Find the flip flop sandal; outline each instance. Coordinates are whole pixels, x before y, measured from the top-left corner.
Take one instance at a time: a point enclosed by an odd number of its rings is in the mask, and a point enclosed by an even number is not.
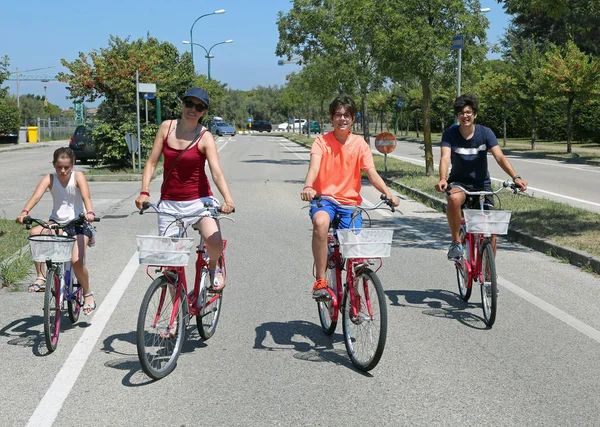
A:
[[[209,269],[210,278],[211,282],[211,285],[208,290],[213,293],[221,293],[226,285],[223,280],[223,283],[220,283],[216,277],[214,276],[218,273],[224,274],[223,273],[222,269],[217,269],[211,270]]]
[[[94,312],[97,306],[96,303],[95,299],[94,298],[93,304],[84,304],[82,308],[84,312],[84,315],[89,315]],[[94,294],[92,290],[90,293],[84,294],[84,298],[87,297],[95,295]],[[90,311],[86,313],[86,310],[90,310]]]
[[[162,339],[171,339],[176,337],[177,335],[178,323],[174,322],[172,325],[166,328],[162,331],[159,334]]]
[[[28,289],[30,293],[37,292],[45,292],[45,286],[46,278],[42,277],[37,277],[34,282],[30,285]],[[43,281],[42,285],[35,282],[39,280]]]

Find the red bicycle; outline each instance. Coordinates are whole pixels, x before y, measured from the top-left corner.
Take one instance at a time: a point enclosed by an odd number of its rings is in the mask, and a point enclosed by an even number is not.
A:
[[[468,301],[471,295],[473,282],[479,282],[480,286],[484,321],[487,327],[491,328],[495,322],[497,307],[497,279],[494,248],[492,244],[492,236],[507,234],[511,215],[511,211],[503,210],[484,210],[485,195],[495,196],[502,191],[510,187],[515,194],[518,188],[513,182],[505,181],[499,189],[494,191],[471,191],[466,189],[458,184],[451,184],[451,188],[458,188],[470,196],[479,196],[480,209],[462,209],[463,216],[461,220],[460,237],[463,249],[463,256],[461,260],[455,262],[458,286],[460,296],[463,301]]]
[[[376,228],[361,228],[339,229],[340,216],[336,215],[330,226],[328,237],[328,262],[326,278],[329,284],[329,299],[317,301],[320,323],[326,335],[334,334],[337,325],[339,313],[341,310],[344,340],[347,352],[354,366],[361,371],[369,371],[377,365],[384,351],[387,333],[387,308],[383,287],[376,273],[382,267],[382,258],[390,256],[394,229]],[[376,209],[385,203],[395,212],[392,202],[382,195],[379,203],[373,206],[350,206],[342,205],[332,197],[316,195],[314,199],[318,207],[321,200],[327,200],[341,207],[355,210],[353,218],[363,212]],[[343,270],[345,270],[345,281],[343,281]]]
[[[185,237],[187,232],[183,219],[188,218],[196,218],[209,216],[217,220],[224,218],[232,220],[208,203],[199,211],[191,215],[178,215],[160,211],[158,207],[147,202],[139,213],[150,207],[158,214],[171,216],[178,227],[178,237],[156,236],[136,236],[140,263],[148,265],[146,272],[153,281],[144,296],[139,311],[136,336],[138,356],[144,372],[153,379],[161,379],[173,371],[185,340],[186,329],[192,316],[196,317],[197,328],[202,339],[208,340],[215,332],[221,312],[223,291],[215,292],[211,291],[208,256],[206,246],[201,235],[200,243],[196,248],[197,258],[195,266],[196,270],[193,290],[188,293],[185,270],[195,239]],[[223,252],[216,266],[221,269],[225,280],[226,275],[225,250],[227,241],[223,239]],[[150,272],[153,267],[160,275],[155,278]]]

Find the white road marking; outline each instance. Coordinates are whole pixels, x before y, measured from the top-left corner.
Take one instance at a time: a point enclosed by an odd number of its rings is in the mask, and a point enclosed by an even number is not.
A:
[[[297,157],[301,159],[301,160],[305,160],[309,161],[296,152],[291,150],[288,146],[279,141],[279,144],[285,148]],[[296,148],[299,146],[295,144],[294,143],[294,147]],[[308,150],[307,153],[309,153]]]
[[[523,162],[530,163],[538,164],[546,166],[550,166],[566,168],[571,169],[578,170],[586,172],[600,173],[600,169],[594,168],[588,168],[579,166],[567,165],[556,163],[558,161],[546,161],[546,162],[530,160],[526,160],[518,156],[506,156],[508,158]]]
[[[52,426],[64,403],[69,395],[87,360],[120,300],[136,272],[139,264],[137,251],[136,251],[119,277],[113,285],[105,298],[95,311],[91,325],[86,328],[52,383],[29,420],[26,427],[35,427]]]

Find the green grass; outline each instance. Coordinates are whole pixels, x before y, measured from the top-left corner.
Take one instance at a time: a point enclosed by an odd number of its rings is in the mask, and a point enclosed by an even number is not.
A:
[[[546,199],[536,198],[522,194],[514,195],[508,191],[500,193],[500,202],[496,201],[496,207],[513,211],[511,222],[511,226],[540,238],[549,239],[561,246],[565,246],[588,252],[596,257],[600,257],[600,214],[598,214]],[[437,176],[426,176],[424,167],[390,158],[387,159],[388,172],[384,174],[384,156],[374,156],[375,164],[377,169],[381,175],[443,200],[444,196],[436,192],[434,186],[437,181]],[[305,137],[292,136],[291,139],[308,147],[312,144],[313,140]],[[398,187],[397,191],[402,192],[402,188]]]
[[[0,282],[5,286],[13,285],[27,276],[32,266],[31,256],[27,250],[20,252],[27,244],[28,232],[24,230],[22,225],[16,223],[12,220],[0,219]]]
[[[141,174],[141,171],[136,169],[135,173],[132,168],[128,167],[114,166],[109,165],[107,166],[99,166],[93,167],[83,173],[87,176],[94,175],[104,175],[127,174]],[[163,166],[163,162],[161,158],[157,165],[157,169]],[[144,162],[141,169],[143,170],[145,164]],[[136,165],[137,163],[137,157],[136,159]]]

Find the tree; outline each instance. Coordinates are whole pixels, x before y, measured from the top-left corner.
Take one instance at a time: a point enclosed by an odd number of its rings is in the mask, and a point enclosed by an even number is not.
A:
[[[0,86],[9,78],[11,73],[8,69],[9,65],[9,60],[8,56],[0,57]],[[0,100],[6,97],[8,93],[8,88],[6,87],[4,88],[0,87]]]
[[[15,105],[11,105],[4,100],[0,100],[0,135],[14,135],[18,134],[19,128],[21,124],[21,113],[19,109]]]
[[[584,53],[570,40],[564,47],[555,46],[547,52],[547,62],[543,68],[543,72],[547,78],[546,82],[550,87],[554,96],[566,97],[567,103],[566,108],[567,124],[567,153],[571,153],[572,123],[571,119],[573,103],[577,100],[583,102],[587,101],[600,95],[600,60]]]
[[[27,125],[35,125],[37,118],[43,119],[60,117],[61,113],[61,109],[56,105],[49,103],[45,107],[44,98],[45,97],[31,94],[21,95],[19,100],[23,123]]]
[[[482,96],[480,97],[487,104],[499,105],[502,113],[503,128],[503,146],[506,146],[507,130],[507,121],[510,110],[517,100],[516,93],[516,82],[515,78],[508,74],[504,73],[497,73],[489,71],[483,78],[479,85],[479,91]]]
[[[285,57],[302,56],[302,63],[309,64],[318,57],[325,58],[330,64],[329,73],[334,74],[340,82],[351,81],[361,98],[361,118],[364,123],[368,118],[366,98],[370,90],[381,86],[382,78],[376,69],[373,54],[378,37],[377,33],[381,14],[375,0],[367,0],[359,2],[351,0],[294,0],[292,9],[285,15],[280,11],[278,19],[279,39],[276,50],[276,55]],[[363,125],[365,140],[369,142],[369,129]]]
[[[426,168],[426,175],[432,175],[434,170],[430,120],[431,116],[432,83],[438,73],[456,67],[451,55],[452,38],[457,35],[463,35],[465,39],[462,62],[465,73],[472,73],[477,63],[483,60],[486,50],[485,44],[488,21],[479,11],[480,3],[475,0],[394,0],[386,1],[380,0],[377,7],[384,30],[378,33],[386,42],[379,44],[387,47],[376,52],[378,65],[384,74],[396,82],[401,82],[410,77],[418,78],[422,91],[422,107]]]

